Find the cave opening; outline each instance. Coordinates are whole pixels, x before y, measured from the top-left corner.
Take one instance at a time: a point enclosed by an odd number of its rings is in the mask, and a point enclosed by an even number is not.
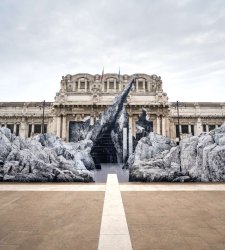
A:
[[[100,137],[96,140],[92,149],[91,154],[95,163],[95,167],[97,168],[101,168],[101,163],[117,163],[117,159],[116,150],[112,141],[111,136],[111,131],[107,131],[107,132],[102,133]]]

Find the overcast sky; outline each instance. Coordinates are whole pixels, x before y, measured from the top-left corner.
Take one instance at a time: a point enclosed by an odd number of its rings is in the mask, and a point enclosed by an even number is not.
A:
[[[55,94],[59,89],[61,77],[67,74],[85,73],[100,74],[104,65],[105,73],[117,73],[120,65],[121,74],[143,73],[160,75],[162,78],[164,91],[169,95],[169,101],[225,101],[225,0],[98,0],[0,0],[0,101],[40,101],[44,100],[53,101]]]

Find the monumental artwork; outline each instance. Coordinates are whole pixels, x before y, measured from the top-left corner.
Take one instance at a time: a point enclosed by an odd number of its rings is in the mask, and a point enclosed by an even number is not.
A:
[[[184,182],[188,181],[209,182],[225,181],[225,125],[222,125],[224,118],[224,104],[211,103],[188,103],[186,108],[181,111],[180,123],[176,124],[176,112],[172,103],[168,102],[167,95],[163,92],[161,77],[136,74],[131,76],[123,75],[124,82],[111,75],[104,81],[98,75],[94,78],[89,75],[68,75],[62,79],[60,92],[56,96],[55,102],[46,106],[46,116],[41,118],[41,113],[35,112],[40,108],[37,103],[24,103],[22,109],[27,112],[16,113],[14,108],[21,105],[21,103],[2,103],[0,111],[0,121],[3,126],[0,129],[0,181],[23,182],[85,182],[94,181],[93,170],[101,167],[101,163],[105,162],[118,163],[123,163],[125,168],[129,169],[129,181],[138,181],[151,182],[155,181]],[[44,118],[47,124],[42,124],[44,128],[41,133],[40,126],[37,122]],[[79,94],[77,99],[73,99],[73,93],[79,90],[83,90]],[[210,117],[210,112],[215,112],[217,109],[217,116]],[[88,92],[90,98],[81,101]],[[177,130],[181,140],[178,145]],[[11,119],[17,119],[12,126]],[[106,104],[100,101],[104,98]],[[110,97],[114,95],[114,100]],[[8,112],[6,116],[4,112]]]

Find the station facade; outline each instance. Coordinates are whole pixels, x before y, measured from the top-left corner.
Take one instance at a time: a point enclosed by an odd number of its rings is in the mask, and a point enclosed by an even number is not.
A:
[[[83,74],[77,74],[63,76],[60,83],[60,90],[56,94],[54,102],[46,102],[43,115],[43,102],[0,102],[0,126],[6,126],[17,135],[26,138],[41,132],[44,118],[44,131],[54,133],[66,141],[71,141],[70,128],[73,123],[83,123],[89,119],[91,125],[100,118],[101,114],[112,102],[116,95],[125,87],[129,80],[133,75],[104,74],[103,76],[99,75]],[[158,133],[178,141],[179,131],[181,139],[189,134],[198,135],[202,132],[207,132],[221,125],[225,120],[225,103],[213,102],[187,102],[179,103],[177,109],[177,103],[168,101],[168,96],[163,90],[163,85],[161,77],[156,75],[140,74],[135,74],[136,78],[132,91],[130,92],[125,105],[129,118],[129,138],[136,137],[137,128],[136,124],[143,109],[146,113],[148,118],[152,123],[152,130]]]

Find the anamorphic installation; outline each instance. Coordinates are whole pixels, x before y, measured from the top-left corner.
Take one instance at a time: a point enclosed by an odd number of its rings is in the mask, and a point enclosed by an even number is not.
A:
[[[129,169],[129,181],[143,181],[147,182],[160,181],[178,182],[195,181],[212,182],[225,181],[225,124],[224,126],[225,103],[170,103],[165,92],[163,92],[161,77],[155,75],[135,74],[130,76],[126,75],[106,74],[104,76],[85,74],[62,76],[60,91],[56,94],[55,102],[34,103],[0,103],[0,181],[37,182],[67,182],[80,181],[85,182],[94,181],[93,170],[101,168],[101,163],[123,163],[125,168]]]

